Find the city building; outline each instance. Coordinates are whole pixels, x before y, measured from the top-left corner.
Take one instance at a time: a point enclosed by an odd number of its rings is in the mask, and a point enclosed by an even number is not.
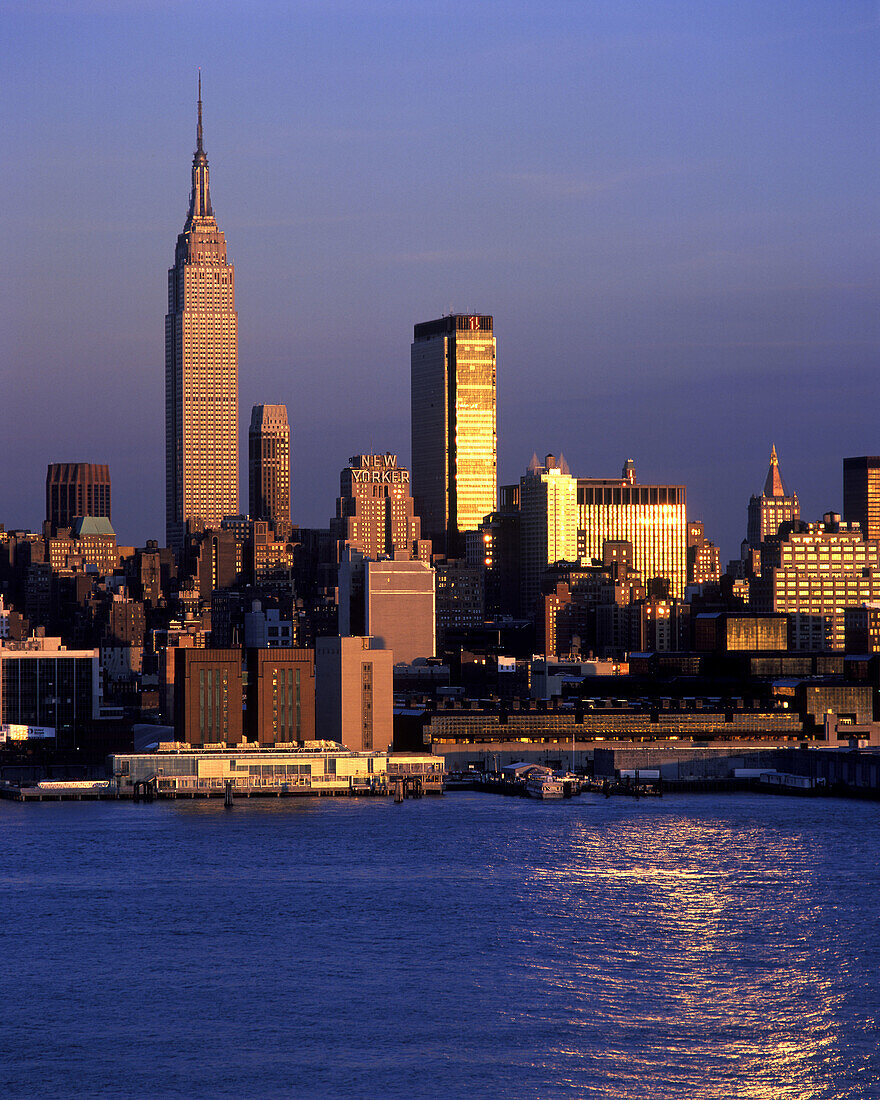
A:
[[[423,561],[384,559],[364,561],[365,633],[372,637],[374,646],[392,651],[395,663],[411,663],[417,658],[433,657],[436,652],[435,627],[435,581],[433,568]],[[342,633],[342,618],[343,600],[340,598],[340,629]]]
[[[688,548],[688,585],[716,584],[720,581],[721,571],[720,550],[714,543],[706,539],[703,521],[689,521],[687,530]]]
[[[120,564],[120,556],[115,533],[108,518],[87,516],[75,519],[68,533],[47,539],[47,548],[49,563],[53,572],[58,573],[80,571],[90,566],[101,575],[111,573]]]
[[[415,325],[411,356],[411,415],[413,494],[426,538],[432,541],[435,551],[454,557],[464,554],[463,533],[475,530],[496,507],[497,464],[496,415],[496,346],[491,315],[455,314]]]
[[[578,521],[577,482],[571,475],[564,458],[548,454],[542,466],[534,455],[520,483],[520,559],[521,613],[526,617],[534,616],[542,577],[548,566],[560,561],[575,562],[578,556]]]
[[[839,514],[826,513],[821,524],[800,524],[800,528],[769,539],[761,545],[761,573],[749,578],[749,608],[754,612],[784,612],[789,614],[790,629],[789,644],[790,649],[824,649],[843,650],[845,646],[845,609],[875,602],[880,598],[880,550],[876,541],[865,539],[858,525],[841,523]]]
[[[861,655],[880,653],[880,604],[866,604],[855,607],[847,607],[844,612],[845,646],[846,652]]]
[[[431,544],[421,537],[421,522],[415,511],[410,484],[410,471],[399,464],[397,455],[386,453],[352,456],[340,475],[340,496],[337,500],[336,517],[331,520],[331,535],[336,544],[336,561],[342,561],[346,549],[354,550],[367,559],[404,552],[409,557],[430,561]]]
[[[237,649],[208,649],[179,647],[174,650],[174,727],[177,740],[196,746],[221,743],[240,744],[243,731],[243,698],[242,651]]]
[[[289,589],[294,562],[294,549],[292,544],[288,542],[286,537],[276,537],[275,530],[268,521],[254,521],[251,525],[251,531],[245,546],[247,571],[255,584],[263,586],[274,585]]]
[[[393,671],[394,657],[392,652],[375,647],[371,637],[317,638],[315,651],[316,671],[316,727],[321,739],[339,742],[354,751],[386,751],[393,743]]]
[[[450,559],[435,565],[435,609],[436,635],[438,651],[442,649],[447,632],[466,630],[479,627],[484,621],[484,566],[470,565],[462,559]]]
[[[167,722],[173,723],[175,712],[175,687],[176,667],[175,656],[177,648],[200,649],[207,649],[211,640],[210,626],[206,624],[203,618],[189,618],[182,621],[173,621],[164,629],[154,629],[149,636],[149,648],[155,654],[158,671],[158,699],[160,716]]]
[[[190,204],[184,228],[177,241],[174,263],[168,274],[168,309],[165,334],[166,356],[166,533],[169,546],[181,548],[188,523],[197,519],[203,527],[219,528],[223,517],[238,514],[238,341],[234,291],[234,267],[227,259],[225,234],[217,226],[210,198],[208,161],[203,149],[201,83],[199,79],[197,146],[193,160]]]
[[[260,600],[253,600],[250,611],[243,613],[244,645],[246,649],[291,648],[294,644],[294,624],[291,618],[282,618],[280,608],[263,608]]]
[[[764,614],[714,612],[697,614],[694,619],[694,648],[699,651],[736,652],[785,651],[788,647],[788,617],[783,614]]]
[[[611,540],[631,543],[633,568],[640,574],[646,587],[656,580],[668,582],[670,596],[677,599],[684,597],[687,580],[687,541],[686,488],[681,485],[637,485],[634,465],[630,460],[625,464],[620,480],[577,479],[578,517],[578,558],[602,561],[603,544]]]
[[[749,501],[747,539],[748,547],[756,551],[766,539],[780,534],[782,526],[786,524],[796,524],[800,518],[798,498],[796,494],[788,495],[780,471],[777,453],[774,445],[771,450],[770,464],[762,494],[752,496]]]
[[[53,730],[57,748],[65,750],[75,749],[87,734],[93,721],[98,718],[101,694],[99,649],[68,650],[59,638],[39,637],[16,643],[0,644],[0,723],[36,727]]]
[[[843,461],[843,519],[848,523],[855,523],[859,525],[866,539],[880,540],[880,456],[847,457]]]
[[[639,574],[632,569],[632,548],[629,543],[609,541],[603,544],[601,563],[586,565],[559,562],[545,570],[537,603],[537,652],[558,657],[596,652],[617,657],[641,646],[641,621],[639,608],[633,606],[644,600],[646,594]]]
[[[197,610],[209,602],[214,591],[233,587],[241,572],[243,551],[240,539],[234,529],[218,528],[193,530],[186,534],[182,546],[179,591],[180,598],[185,599],[184,592],[189,591],[194,593],[193,610]]]
[[[6,608],[4,596],[0,594],[0,641],[10,640],[15,641],[20,641],[27,637],[29,622],[20,614],[11,608]]]
[[[500,486],[498,510],[486,515],[476,531],[466,533],[466,559],[469,565],[484,568],[485,608],[487,615],[517,616],[520,612],[520,586],[521,574],[520,551],[520,484]]]
[[[46,521],[52,532],[71,527],[76,518],[86,516],[111,518],[111,484],[108,465],[104,464],[82,463],[53,463],[48,465],[46,480]]]
[[[224,750],[190,751],[175,744],[161,745],[159,752],[112,754],[108,763],[121,797],[132,797],[136,785],[153,786],[160,796],[223,795],[228,784],[236,793],[286,795],[352,794],[389,791],[398,777],[420,777],[426,793],[442,793],[443,761],[426,752],[394,753],[388,751],[357,754],[346,750],[328,751],[318,742],[307,750],[286,748],[274,749],[251,745]]]
[[[290,449],[290,431],[286,406],[282,404],[253,406],[249,431],[249,512],[251,521],[268,521],[280,537],[289,535],[291,516]]]
[[[337,501],[337,515],[331,522],[331,533],[338,565],[339,630],[341,634],[360,635],[370,633],[365,625],[367,616],[365,565],[370,560],[389,559],[396,563],[420,562],[422,574],[430,578],[433,601],[433,575],[430,569],[431,543],[421,538],[421,526],[410,491],[410,472],[399,464],[397,455],[386,453],[353,456],[340,476],[340,496]],[[390,600],[399,598],[403,590],[394,585]],[[402,576],[407,570],[402,563],[398,571]]]
[[[276,649],[260,648],[247,651],[247,683],[245,695],[244,733],[248,741],[263,745],[302,744],[316,739],[315,708],[315,676],[314,651],[309,649]]]

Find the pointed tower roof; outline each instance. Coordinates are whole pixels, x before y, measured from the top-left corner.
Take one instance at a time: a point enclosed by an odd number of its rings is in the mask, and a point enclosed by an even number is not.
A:
[[[777,452],[774,444],[772,445],[769,470],[765,482],[763,494],[766,497],[784,497],[787,495],[779,467]]]
[[[203,143],[202,112],[201,81],[201,71],[199,68],[198,81],[197,122],[197,146],[193,157],[192,172],[192,188],[188,213],[184,233],[192,227],[194,222],[200,219],[213,219],[213,212],[210,195],[208,159],[205,153]]]

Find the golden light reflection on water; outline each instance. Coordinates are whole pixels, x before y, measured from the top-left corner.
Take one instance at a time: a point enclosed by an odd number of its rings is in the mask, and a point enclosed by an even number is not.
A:
[[[540,1006],[543,988],[566,991],[568,1015],[558,1023],[568,1039],[545,1052],[545,1067],[555,1058],[579,1064],[585,1079],[572,1078],[576,1095],[628,1098],[652,1095],[645,1083],[657,1081],[655,1095],[726,1100],[797,1100],[848,1095],[880,1096],[880,1092],[843,1094],[831,1090],[828,1077],[841,1042],[836,1021],[840,998],[840,970],[847,962],[836,955],[834,939],[812,927],[816,893],[825,890],[809,858],[809,839],[758,826],[737,829],[724,822],[693,821],[679,815],[648,819],[634,816],[600,824],[581,819],[573,826],[566,849],[542,850],[526,887],[567,935],[557,935],[546,953],[534,941],[526,977],[527,999]],[[604,1087],[588,1083],[605,1078]]]

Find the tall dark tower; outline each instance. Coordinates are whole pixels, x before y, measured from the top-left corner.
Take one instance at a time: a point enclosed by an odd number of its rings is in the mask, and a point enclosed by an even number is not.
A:
[[[290,432],[286,406],[282,404],[253,406],[249,432],[249,514],[251,520],[264,520],[270,522],[279,536],[286,538],[290,528],[291,511],[290,450]]]
[[[457,314],[415,325],[411,354],[411,417],[413,494],[424,537],[432,539],[435,549],[452,557],[462,555],[464,532],[477,530],[485,516],[495,511],[497,492],[496,351],[492,316]]]
[[[166,531],[167,543],[177,549],[182,545],[187,521],[198,520],[211,527],[219,527],[223,516],[238,513],[238,364],[237,319],[234,298],[234,267],[227,261],[225,236],[217,226],[210,199],[208,160],[203,148],[201,82],[199,74],[197,145],[193,160],[191,198],[185,226],[177,241],[174,263],[168,274],[168,311],[166,318]]]
[[[880,456],[864,456],[843,459],[843,517],[845,521],[860,524],[865,539],[880,540]]]

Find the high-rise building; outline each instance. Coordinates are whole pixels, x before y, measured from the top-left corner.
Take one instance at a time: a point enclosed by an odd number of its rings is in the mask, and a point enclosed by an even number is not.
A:
[[[863,456],[843,459],[843,517],[846,522],[859,524],[866,539],[880,539],[880,456]]]
[[[53,463],[48,465],[46,480],[46,519],[53,531],[71,527],[75,518],[86,516],[111,518],[111,486],[109,468],[106,464],[80,463]]]
[[[271,522],[277,534],[286,537],[290,527],[291,511],[290,486],[290,432],[286,406],[282,404],[253,406],[249,431],[249,512],[251,520]]]
[[[578,555],[578,524],[577,481],[571,475],[564,458],[548,454],[542,466],[534,455],[520,484],[520,537],[521,611],[524,616],[531,617],[534,613],[544,571],[558,561],[576,562]]]
[[[603,557],[603,544],[607,541],[628,541],[632,548],[632,567],[639,572],[646,587],[653,580],[668,581],[670,597],[683,599],[687,580],[687,541],[686,488],[681,485],[637,485],[634,463],[627,461],[619,480],[578,479],[578,558],[601,561]]]
[[[762,494],[750,497],[748,509],[748,519],[747,542],[751,549],[758,550],[763,540],[778,535],[783,524],[796,524],[799,519],[799,502],[796,494],[788,495],[780,471],[777,453],[774,445],[771,450],[770,464]]]
[[[497,472],[496,404],[496,347],[492,316],[455,314],[415,325],[411,356],[411,417],[413,493],[425,536],[433,541],[434,549],[451,557],[464,553],[463,533],[476,530],[485,516],[495,511]]]
[[[421,535],[421,527],[410,492],[410,472],[398,463],[398,455],[388,453],[352,456],[349,467],[342,470],[340,477],[340,496],[337,501],[337,515],[331,522],[331,535],[336,544],[337,561],[342,560],[346,549],[358,551],[364,558],[377,558],[402,552],[425,561],[430,559],[431,546]]]
[[[183,543],[186,523],[196,519],[206,527],[218,528],[224,516],[238,514],[238,347],[234,289],[234,267],[227,261],[225,237],[215,219],[210,198],[208,161],[203,148],[201,83],[199,79],[197,146],[193,160],[191,201],[183,232],[178,236],[173,267],[169,270],[166,327],[166,528],[168,544],[178,549]]]

